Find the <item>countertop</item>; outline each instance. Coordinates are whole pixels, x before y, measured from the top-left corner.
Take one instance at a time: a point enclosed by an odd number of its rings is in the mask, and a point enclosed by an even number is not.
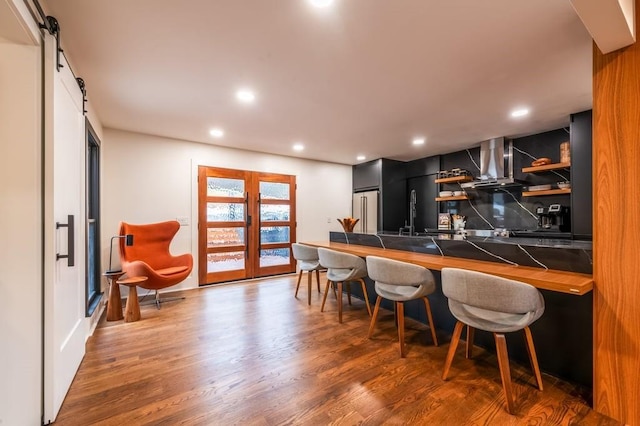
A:
[[[550,269],[545,269],[528,266],[505,264],[448,256],[443,256],[399,250],[325,241],[302,243],[317,247],[323,247],[364,257],[371,255],[417,264],[432,270],[440,271],[442,268],[449,267],[478,271],[528,283],[538,288],[575,295],[583,295],[593,290],[593,280],[592,275],[588,274]],[[502,238],[507,241],[512,238]]]
[[[435,232],[425,233],[420,233],[416,235],[400,235],[396,232],[380,232],[372,235],[377,235],[387,237],[426,239],[445,240],[456,240],[478,242],[486,242],[536,247],[544,247],[567,248],[586,250],[592,250],[592,241],[587,241],[553,238],[531,237],[507,237],[485,236],[487,237],[464,235],[447,232],[439,233]]]

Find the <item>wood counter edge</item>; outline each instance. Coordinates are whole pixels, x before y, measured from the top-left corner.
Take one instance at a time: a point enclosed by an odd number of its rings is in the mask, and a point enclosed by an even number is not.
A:
[[[301,244],[332,249],[353,254],[362,257],[373,255],[420,265],[432,270],[440,271],[442,268],[449,267],[471,270],[490,274],[531,284],[537,288],[580,296],[593,290],[593,279],[592,275],[567,271],[545,269],[526,266],[519,266],[448,256],[443,256],[411,252],[394,249],[385,249],[361,245],[322,241],[301,242]]]

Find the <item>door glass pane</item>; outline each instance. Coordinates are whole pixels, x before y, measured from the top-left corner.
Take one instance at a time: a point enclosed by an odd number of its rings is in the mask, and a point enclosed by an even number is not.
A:
[[[207,205],[207,222],[226,221],[244,221],[244,203],[215,203],[209,202]]]
[[[87,291],[86,298],[89,303],[99,292],[100,278],[98,274],[96,251],[97,249],[97,231],[96,233],[97,224],[95,220],[90,220],[88,224],[87,249]]]
[[[240,179],[235,179],[212,177],[207,177],[207,196],[212,197],[212,196],[233,197],[240,197],[244,198],[245,195],[244,180]]]
[[[287,248],[282,248],[278,249],[268,249],[260,251],[260,267],[264,267],[280,265],[285,265],[290,263],[290,250]]]
[[[262,222],[269,221],[289,221],[290,217],[290,205],[261,204],[260,209],[260,219]]]
[[[290,227],[286,226],[279,227],[260,227],[260,237],[261,243],[285,243],[289,242]]]
[[[245,251],[240,251],[238,252],[214,253],[207,254],[207,272],[210,273],[245,269]]]
[[[207,247],[218,247],[242,245],[245,245],[245,228],[237,227],[232,228],[207,228]]]
[[[259,191],[262,199],[270,199],[285,200],[289,200],[289,183],[260,182],[259,187]]]

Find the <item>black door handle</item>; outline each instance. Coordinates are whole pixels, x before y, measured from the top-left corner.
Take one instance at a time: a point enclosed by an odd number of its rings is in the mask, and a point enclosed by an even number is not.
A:
[[[73,267],[75,263],[74,262],[75,255],[74,244],[75,240],[74,235],[74,215],[68,215],[68,220],[66,224],[64,223],[56,222],[56,229],[67,228],[67,247],[68,253],[65,255],[56,253],[56,261],[62,259],[66,258],[67,260],[68,267]]]

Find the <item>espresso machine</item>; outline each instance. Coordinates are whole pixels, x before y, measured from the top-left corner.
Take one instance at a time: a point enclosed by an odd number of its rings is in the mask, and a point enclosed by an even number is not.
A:
[[[558,204],[552,204],[547,207],[537,207],[536,212],[538,219],[537,231],[564,232],[570,232],[570,220],[569,207]]]

